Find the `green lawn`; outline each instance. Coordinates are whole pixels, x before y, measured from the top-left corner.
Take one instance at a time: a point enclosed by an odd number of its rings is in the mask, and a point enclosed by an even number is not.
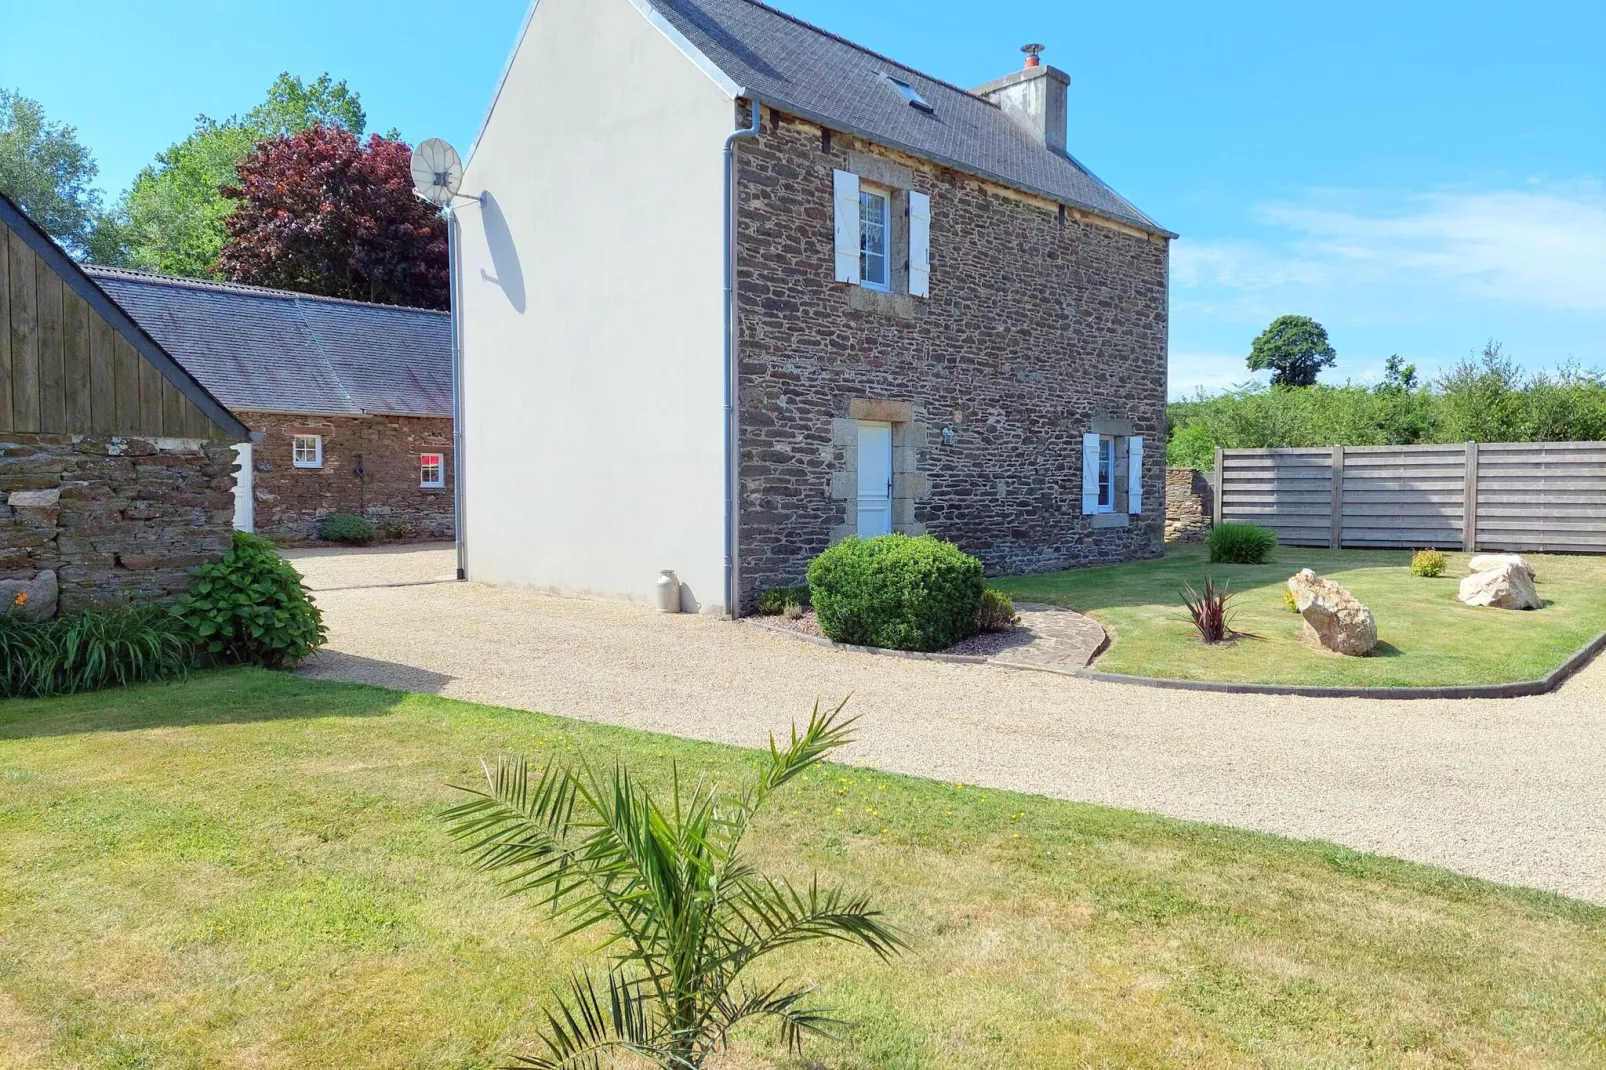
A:
[[[1022,600],[1068,605],[1100,619],[1112,636],[1112,645],[1094,667],[1106,672],[1181,679],[1310,685],[1429,686],[1500,683],[1541,678],[1606,627],[1606,557],[1531,555],[1545,608],[1523,613],[1466,606],[1455,599],[1459,578],[1467,574],[1468,554],[1450,553],[1445,576],[1431,580],[1409,574],[1409,551],[1333,551],[1280,546],[1267,565],[1209,565],[1203,545],[1171,546],[1163,559],[988,581]],[[1380,644],[1371,658],[1352,658],[1320,651],[1300,641],[1302,621],[1282,600],[1285,580],[1306,566],[1346,587],[1374,612]],[[1178,593],[1185,581],[1199,588],[1207,575],[1236,591],[1234,627],[1247,635],[1227,645],[1212,647],[1198,643]]]
[[[0,703],[0,1066],[154,1068],[493,1067],[524,1047],[547,993],[594,947],[590,938],[551,939],[556,928],[467,868],[435,817],[481,757],[503,752],[623,757],[660,786],[671,758],[731,783],[750,765],[749,752],[428,697],[238,669],[181,684],[45,701]],[[843,948],[797,948],[781,966],[858,1024],[840,1041],[814,1045],[809,1066],[826,1068],[1588,1066],[1606,1065],[1606,909],[1341,849],[964,786],[837,768],[788,790],[750,838],[760,865],[797,876],[812,870],[874,893],[913,948],[890,966]],[[770,1034],[747,1034],[728,1067],[803,1067],[775,1052]],[[802,694],[776,707],[777,726],[808,713]]]

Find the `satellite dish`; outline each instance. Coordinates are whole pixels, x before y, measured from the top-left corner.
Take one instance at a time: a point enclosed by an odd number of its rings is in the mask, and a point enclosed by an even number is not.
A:
[[[458,192],[463,172],[461,160],[453,147],[443,139],[431,138],[421,142],[414,151],[411,162],[411,170],[416,195],[437,206],[446,206]]]

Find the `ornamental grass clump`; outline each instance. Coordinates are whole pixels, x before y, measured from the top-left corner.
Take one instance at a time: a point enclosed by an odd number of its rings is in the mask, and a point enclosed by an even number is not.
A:
[[[1264,564],[1278,545],[1277,535],[1269,529],[1252,524],[1233,522],[1217,524],[1212,530],[1207,543],[1209,562],[1213,564],[1223,563],[1234,564]]]
[[[565,935],[600,928],[608,933],[601,946],[611,960],[603,977],[579,971],[536,1032],[545,1050],[520,1056],[517,1065],[554,1070],[645,1064],[669,1070],[696,1070],[727,1046],[733,1028],[750,1019],[776,1022],[783,1045],[797,1057],[806,1034],[824,1034],[837,1021],[807,1002],[814,985],[793,982],[770,970],[757,982],[747,979],[748,968],[783,948],[824,939],[859,945],[885,960],[905,948],[904,942],[863,895],[821,886],[817,876],[802,884],[758,872],[743,852],[743,840],[756,815],[778,791],[850,740],[851,719],[840,719],[842,705],[822,714],[817,703],[807,729],[782,751],[773,737],[756,779],[731,794],[703,781],[684,785],[674,765],[667,799],[645,788],[621,762],[604,772],[555,759],[535,771],[526,760],[500,759],[481,788],[459,788],[472,798],[442,815],[479,869],[496,874],[510,894],[526,894],[562,924]]]
[[[154,608],[128,608],[39,621],[26,621],[0,614],[0,698],[64,695],[186,676],[194,655],[190,643],[163,611]]]
[[[221,561],[192,570],[194,580],[189,591],[174,604],[170,612],[203,659],[214,664],[255,664],[270,668],[294,668],[326,641],[327,633],[321,615],[296,570],[281,557],[272,541],[244,532],[234,532],[232,548]]]
[[[1185,584],[1181,597],[1201,641],[1208,645],[1218,644],[1232,637],[1233,633],[1230,627],[1230,593],[1227,585],[1216,586],[1211,577],[1206,576],[1202,590],[1197,590],[1190,584]]]
[[[903,650],[937,651],[975,633],[983,589],[983,563],[954,546],[930,536],[892,534],[866,539],[848,538],[824,551],[808,567],[809,592],[821,631],[836,642]]]
[[[1417,551],[1412,557],[1410,567],[1411,573],[1416,576],[1431,578],[1442,576],[1446,570],[1447,564],[1445,555],[1436,549],[1430,548]]]

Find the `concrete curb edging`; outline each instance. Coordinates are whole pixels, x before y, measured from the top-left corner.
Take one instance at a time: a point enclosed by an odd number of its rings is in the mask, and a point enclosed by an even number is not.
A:
[[[1084,679],[1137,686],[1234,694],[1254,694],[1325,698],[1400,699],[1501,699],[1537,696],[1555,690],[1606,648],[1606,631],[1603,631],[1568,657],[1562,664],[1540,679],[1488,685],[1455,685],[1439,687],[1349,687],[1230,683],[1156,678],[1106,673],[1088,668],[1074,674]]]
[[[749,617],[742,619],[753,626],[794,639],[844,651],[950,663],[990,665],[1009,669],[1049,673],[1101,682],[1154,688],[1234,694],[1252,694],[1318,698],[1413,699],[1499,699],[1537,696],[1555,690],[1606,648],[1606,631],[1601,632],[1541,679],[1488,685],[1456,685],[1440,687],[1348,687],[1234,683],[1146,677],[1101,672],[1091,668],[1069,670],[997,660],[990,657],[902,651],[838,643],[827,638],[809,635]]]

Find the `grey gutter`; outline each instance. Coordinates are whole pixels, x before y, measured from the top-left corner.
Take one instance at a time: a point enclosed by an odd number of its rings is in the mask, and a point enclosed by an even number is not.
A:
[[[738,373],[737,354],[736,251],[735,145],[738,140],[756,137],[760,131],[761,106],[757,98],[749,97],[751,120],[749,127],[732,131],[724,140],[724,262],[723,279],[724,323],[723,333],[724,379],[723,399],[725,432],[724,541],[724,592],[726,613],[733,619],[739,615],[737,551],[737,499],[739,492],[739,446],[735,392]]]

